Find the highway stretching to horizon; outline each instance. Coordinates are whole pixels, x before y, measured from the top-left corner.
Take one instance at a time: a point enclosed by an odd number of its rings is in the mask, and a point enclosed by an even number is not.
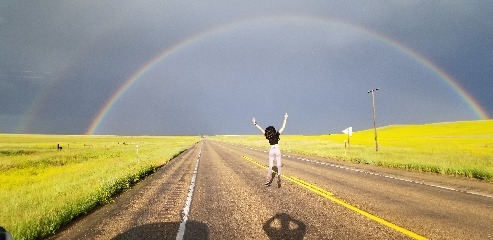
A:
[[[113,203],[101,207],[60,230],[52,239],[291,239],[493,239],[493,183],[484,181],[343,162],[334,160],[283,153],[282,182],[279,188],[276,180],[268,187],[264,186],[268,156],[266,150],[228,144],[205,139],[187,150],[156,172],[115,198]]]

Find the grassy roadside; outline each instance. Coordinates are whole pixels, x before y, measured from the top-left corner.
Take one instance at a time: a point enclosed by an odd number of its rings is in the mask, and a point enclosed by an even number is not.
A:
[[[110,202],[112,195],[122,191],[149,174],[198,141],[200,137],[131,137],[109,136],[65,136],[43,135],[14,135],[0,134],[0,200],[2,204],[0,208],[0,226],[4,227],[13,235],[14,239],[36,239],[51,234],[74,218],[91,210],[96,206]],[[57,143],[63,147],[62,151],[57,151]]]
[[[373,129],[355,132],[350,139],[350,148],[345,148],[344,142],[348,136],[344,134],[336,134],[316,136],[299,136],[287,135],[281,136],[280,144],[283,151],[346,161],[419,171],[462,176],[487,180],[493,180],[493,120],[484,120],[480,121],[471,121],[417,125],[405,125],[377,128],[379,148],[379,152],[375,151],[375,145]],[[267,147],[268,143],[262,135],[253,136],[216,136],[211,139],[261,148]]]

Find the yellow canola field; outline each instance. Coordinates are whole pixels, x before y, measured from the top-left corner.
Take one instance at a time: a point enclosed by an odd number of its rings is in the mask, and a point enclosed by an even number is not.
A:
[[[493,179],[493,120],[479,120],[475,121],[452,122],[417,125],[396,125],[377,128],[377,136],[379,148],[376,152],[374,133],[373,129],[353,132],[347,146],[348,136],[342,133],[314,136],[281,135],[280,144],[282,151],[347,161],[413,170],[471,177],[481,179],[489,180]],[[260,148],[267,148],[268,143],[262,135],[252,136],[216,136],[211,139],[249,146],[254,146]]]
[[[126,189],[144,177],[152,173],[159,167],[165,164],[171,159],[200,140],[200,137],[154,137],[150,136],[134,137],[110,136],[69,136],[47,135],[16,135],[0,134],[0,212],[0,226],[4,227],[13,235],[14,239],[38,239],[53,233],[62,226],[81,214],[87,213],[94,207],[111,201],[111,196]],[[58,150],[58,144],[63,148]]]

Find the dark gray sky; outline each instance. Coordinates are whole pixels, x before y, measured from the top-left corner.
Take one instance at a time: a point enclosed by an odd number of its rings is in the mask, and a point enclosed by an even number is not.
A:
[[[92,1],[26,1],[2,0],[0,6],[0,133],[17,133],[84,134],[106,104],[124,83],[159,56],[164,56],[142,74],[114,103],[96,129],[94,134],[149,135],[219,134],[257,134],[258,130],[251,125],[254,116],[263,127],[270,125],[280,127],[285,112],[290,113],[285,134],[314,134],[337,133],[350,126],[355,130],[372,128],[372,103],[368,89],[381,88],[376,94],[377,122],[378,126],[483,119],[477,112],[482,110],[489,116],[493,116],[493,44],[493,2],[489,1],[254,1]],[[472,98],[468,99],[451,86],[452,81]]]

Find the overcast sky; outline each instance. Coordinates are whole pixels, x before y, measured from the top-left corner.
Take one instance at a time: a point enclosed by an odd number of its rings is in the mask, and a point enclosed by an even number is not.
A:
[[[0,0],[0,133],[15,133],[84,134],[106,104],[124,83],[141,70],[141,75],[114,103],[95,130],[94,134],[141,135],[228,134],[259,134],[251,122],[253,116],[264,128],[270,125],[280,127],[285,111],[289,114],[285,134],[315,134],[338,133],[351,125],[355,131],[374,127],[371,96],[367,91],[378,87],[375,100],[378,126],[482,119],[476,110],[481,109],[493,117],[493,1],[325,1],[162,1],[92,1],[44,1]],[[472,98],[468,99],[451,86],[452,81]],[[479,104],[476,109],[471,104],[471,100]]]

